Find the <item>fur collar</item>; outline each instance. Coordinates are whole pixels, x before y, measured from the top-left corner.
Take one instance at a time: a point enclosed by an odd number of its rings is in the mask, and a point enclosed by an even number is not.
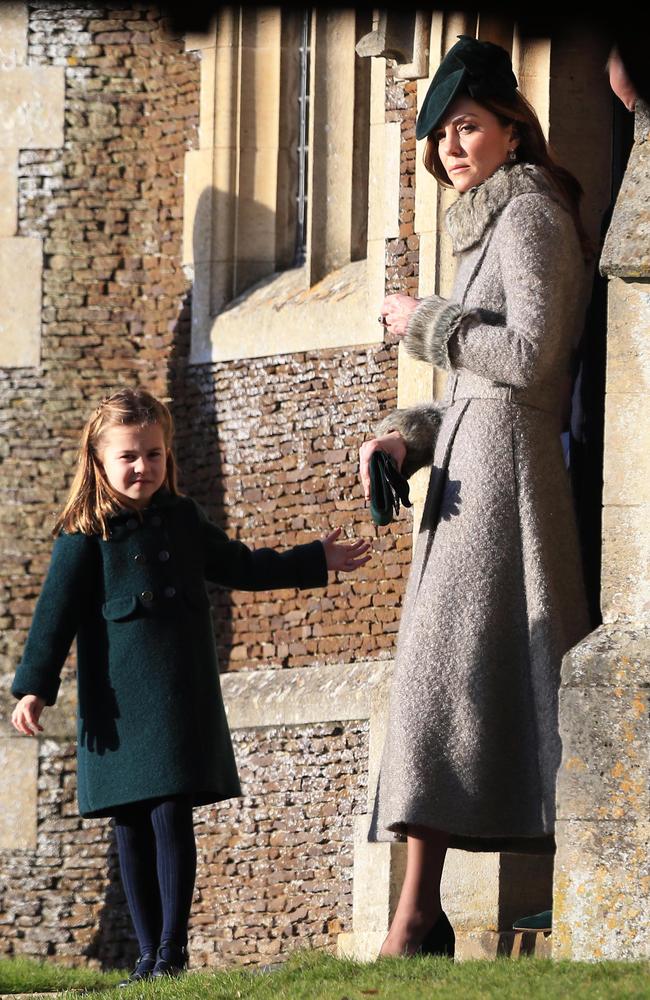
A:
[[[527,163],[504,164],[482,183],[461,194],[458,199],[446,212],[446,224],[452,239],[453,253],[457,254],[469,249],[479,242],[487,228],[514,196],[529,193],[543,193],[560,202],[560,197],[548,174],[542,167]]]

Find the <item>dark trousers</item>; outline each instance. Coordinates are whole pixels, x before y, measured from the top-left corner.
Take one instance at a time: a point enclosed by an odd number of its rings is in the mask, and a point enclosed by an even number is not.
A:
[[[120,807],[115,817],[115,829],[122,881],[141,954],[154,953],[161,943],[169,941],[179,946],[186,946],[188,924],[196,873],[196,845],[193,825],[191,800],[187,795],[147,800]]]

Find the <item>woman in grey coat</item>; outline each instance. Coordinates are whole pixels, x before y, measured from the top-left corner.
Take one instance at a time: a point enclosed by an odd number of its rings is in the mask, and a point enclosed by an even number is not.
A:
[[[587,288],[587,245],[578,214],[579,183],[551,159],[536,114],[519,93],[506,51],[461,35],[434,77],[417,122],[417,138],[428,137],[424,163],[439,181],[453,186],[460,195],[445,217],[459,268],[450,300],[434,295],[419,301],[403,295],[388,296],[381,310],[384,323],[402,337],[410,355],[448,370],[445,400],[389,413],[361,451],[361,475],[368,496],[368,459],[376,448],[389,452],[406,475],[431,464],[430,482],[401,618],[387,732],[370,839],[407,839],[407,873],[395,916],[381,953],[453,952],[453,933],[441,908],[439,886],[447,846],[484,851],[553,851],[555,783],[560,757],[557,696],[562,655],[589,630],[576,529],[560,437],[570,384],[570,359],[581,329]]]

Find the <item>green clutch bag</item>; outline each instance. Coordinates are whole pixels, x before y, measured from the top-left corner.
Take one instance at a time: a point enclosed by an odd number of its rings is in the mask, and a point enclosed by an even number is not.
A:
[[[409,497],[409,483],[399,472],[393,459],[385,452],[379,450],[373,452],[370,459],[370,511],[373,522],[380,526],[388,525],[399,514],[400,504],[406,507],[412,507]]]

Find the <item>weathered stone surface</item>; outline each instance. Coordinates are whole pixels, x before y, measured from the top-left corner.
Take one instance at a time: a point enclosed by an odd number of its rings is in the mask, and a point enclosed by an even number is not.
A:
[[[444,907],[454,927],[469,933],[510,931],[514,920],[527,914],[538,912],[551,907],[553,870],[553,856],[544,856],[470,852],[449,850],[445,862],[441,891]]]
[[[632,148],[626,171],[600,259],[600,270],[602,274],[631,278],[650,278],[650,140],[644,135],[641,141],[637,141]]]
[[[612,277],[608,284],[607,378],[607,394],[620,393],[647,396],[650,389],[650,288],[647,283]]]
[[[578,961],[611,960],[640,960],[650,958],[650,825],[646,817],[628,820],[599,822],[595,821],[563,820],[558,825],[558,852],[556,859],[552,945],[553,958],[567,958]]]
[[[16,738],[0,736],[0,769],[2,788],[10,793],[2,795],[0,810],[0,851],[9,850],[27,850],[36,846],[36,814],[37,792],[36,785],[38,740],[25,738],[21,739],[15,734]]]
[[[650,680],[650,628],[632,624],[601,626],[568,654],[563,663],[560,697],[560,728],[564,752],[557,785],[558,815],[554,891],[553,957],[581,960],[647,958],[650,954],[648,937],[650,874],[648,847],[650,803],[648,777],[650,773],[649,710]]]
[[[0,237],[0,286],[4,291],[0,299],[0,365],[7,368],[37,366],[40,361],[41,304],[42,242],[39,238]]]
[[[328,721],[328,717],[335,720],[369,718],[371,714],[372,693],[377,684],[381,684],[385,679],[387,664],[380,662],[342,664],[281,670],[248,670],[222,675],[222,688],[230,725],[235,728],[253,727],[267,725],[300,724]]]
[[[604,622],[611,623],[626,619],[641,623],[650,624],[650,502],[631,506],[610,505],[603,508],[602,520],[603,530],[603,563],[601,585],[601,606]]]

